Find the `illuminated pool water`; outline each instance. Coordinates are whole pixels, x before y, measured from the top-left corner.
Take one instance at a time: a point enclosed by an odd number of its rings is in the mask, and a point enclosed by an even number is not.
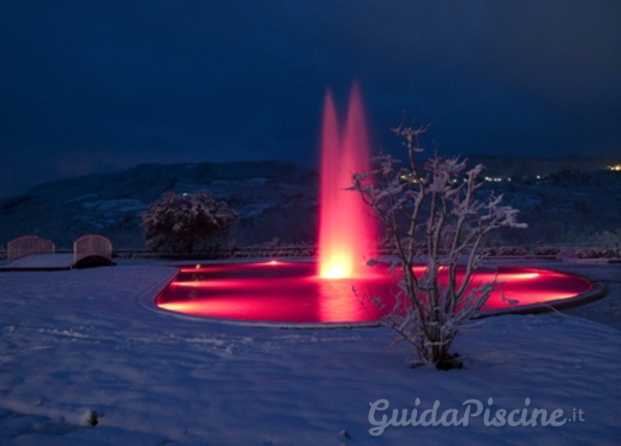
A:
[[[327,280],[316,277],[316,264],[305,262],[264,262],[260,263],[240,263],[201,265],[182,267],[179,274],[157,297],[155,302],[158,307],[170,311],[209,318],[286,323],[357,323],[377,320],[379,314],[374,305],[367,299],[357,297],[352,290],[354,286],[359,295],[378,296],[390,306],[397,288],[386,266],[374,266],[366,279],[341,279]],[[592,286],[591,282],[581,277],[547,270],[509,267],[499,267],[497,279],[502,282],[492,294],[482,312],[487,312],[569,299],[590,290]],[[473,280],[473,284],[494,280],[496,270],[479,270]],[[512,306],[509,301],[518,301]]]

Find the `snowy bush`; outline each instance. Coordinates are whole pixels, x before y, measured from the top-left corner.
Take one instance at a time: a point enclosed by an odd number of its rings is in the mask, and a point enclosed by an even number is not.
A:
[[[584,254],[584,258],[611,258],[616,257],[616,250],[609,248],[604,248],[590,247],[583,250]]]
[[[565,247],[560,249],[560,256],[566,258],[589,259],[595,259],[612,258],[619,257],[620,252],[616,249],[610,248],[586,247],[585,248],[569,247]]]
[[[392,270],[398,281],[400,290],[393,308],[381,308],[378,300],[374,301],[381,312],[380,323],[396,331],[401,339],[409,341],[417,350],[419,361],[435,364],[437,368],[443,369],[461,366],[461,362],[448,352],[455,337],[485,303],[496,282],[472,285],[472,275],[484,256],[481,243],[490,231],[502,227],[524,228],[526,224],[517,222],[517,210],[500,204],[502,197],[491,194],[484,202],[474,197],[482,183],[478,179],[485,166],[479,165],[466,172],[465,161],[458,158],[442,158],[437,155],[427,160],[422,169],[417,163],[416,155],[424,150],[419,145],[419,137],[427,130],[427,126],[416,128],[400,126],[392,131],[403,139],[410,161],[404,166],[387,154],[371,159],[373,167],[369,172],[354,174],[351,190],[358,191],[375,216],[381,221],[391,241],[398,260]],[[425,262],[423,274],[414,274],[415,262]],[[457,274],[460,258],[466,258],[461,277]]]
[[[561,257],[568,258],[580,258],[583,256],[581,248],[573,247],[563,247],[559,249],[559,254]]]
[[[498,253],[499,256],[523,256],[527,253],[526,252],[525,248],[517,246],[504,246],[499,248]]]
[[[300,257],[308,257],[316,255],[317,249],[315,245],[309,245],[305,243],[282,243],[278,238],[274,238],[272,241],[248,246],[236,246],[238,245],[229,246],[229,256],[240,258],[265,258]]]
[[[192,254],[196,246],[206,247],[226,237],[232,230],[237,219],[237,213],[229,208],[224,201],[215,201],[206,191],[200,191],[193,194],[185,194],[177,195],[171,192],[164,194],[162,198],[150,205],[148,209],[142,215],[142,226],[147,247],[154,250],[162,250]]]
[[[481,250],[481,254],[485,257],[493,257],[498,255],[498,251],[496,248],[490,247],[486,247],[488,248],[484,248]]]
[[[554,256],[559,254],[560,252],[560,248],[549,246],[536,246],[534,250],[534,254],[540,256]]]

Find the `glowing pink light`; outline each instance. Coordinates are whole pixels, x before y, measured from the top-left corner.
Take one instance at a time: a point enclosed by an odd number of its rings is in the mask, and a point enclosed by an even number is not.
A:
[[[319,276],[325,279],[334,279],[350,277],[362,277],[367,273],[365,261],[371,254],[369,246],[376,238],[376,224],[367,214],[364,203],[357,192],[343,190],[352,185],[352,174],[368,171],[369,148],[365,121],[361,97],[358,85],[353,85],[351,92],[344,133],[340,132],[332,95],[328,91],[325,97],[322,129],[321,150],[321,176],[319,230]]]
[[[358,87],[353,85],[344,130],[340,131],[332,95],[327,91],[325,98],[322,131],[320,210],[318,243],[319,247],[318,264],[271,261],[253,263],[212,264],[181,267],[179,276],[156,297],[156,304],[166,310],[207,317],[252,321],[326,323],[359,322],[377,320],[377,309],[368,298],[360,300],[362,296],[378,297],[387,308],[393,308],[398,288],[386,264],[369,269],[364,260],[373,256],[372,242],[377,238],[376,222],[367,215],[364,203],[356,192],[343,190],[352,184],[352,173],[368,171],[369,148],[362,103]],[[519,268],[499,268],[498,273],[491,271],[477,271],[470,284],[470,289],[482,283],[497,280],[501,282],[491,294],[482,312],[510,307],[508,300],[516,300],[519,307],[573,297],[590,289],[590,282],[579,277],[547,271]],[[446,285],[448,269],[440,269],[440,285]],[[425,266],[415,266],[412,271],[419,277],[425,272]],[[463,279],[463,270],[459,270],[456,278],[458,285]],[[352,292],[354,287],[358,294]]]
[[[182,268],[183,272],[157,296],[156,304],[167,310],[208,317],[254,321],[305,323],[319,322],[324,323],[371,321],[377,319],[378,314],[373,304],[367,299],[364,305],[361,296],[378,296],[387,308],[392,308],[398,288],[388,271],[388,265],[377,265],[364,277],[355,277],[347,279],[327,280],[318,277],[315,263],[298,262],[279,262],[278,266],[267,262],[248,264],[238,263],[203,266],[199,275],[194,268]],[[501,283],[491,295],[482,312],[512,307],[507,300],[518,300],[518,307],[570,298],[589,290],[592,286],[588,280],[568,274],[522,268],[500,267],[497,276]],[[496,277],[496,271],[482,270],[474,273],[471,287]],[[458,270],[457,281],[463,280],[463,270]],[[416,266],[415,271],[423,272],[423,267]],[[352,292],[352,286],[357,290],[358,296]]]
[[[222,289],[239,287],[240,283],[235,281],[229,280],[216,280],[218,279],[202,280],[198,279],[193,281],[173,281],[170,285],[171,287],[192,288],[217,289],[222,290]]]

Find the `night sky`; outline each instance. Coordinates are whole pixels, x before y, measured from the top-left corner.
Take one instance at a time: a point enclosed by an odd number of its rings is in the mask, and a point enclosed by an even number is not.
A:
[[[311,166],[316,165],[322,102],[326,88],[331,87],[343,113],[352,81],[360,82],[374,147],[392,151],[400,145],[388,129],[399,124],[404,112],[408,121],[432,122],[427,145],[443,154],[491,154],[551,156],[568,154],[609,155],[621,153],[621,1],[524,0],[508,1],[272,0],[268,1],[98,0],[12,0],[0,2],[0,197],[15,195],[42,181],[84,174],[122,170],[144,162],[186,162],[285,159]]]

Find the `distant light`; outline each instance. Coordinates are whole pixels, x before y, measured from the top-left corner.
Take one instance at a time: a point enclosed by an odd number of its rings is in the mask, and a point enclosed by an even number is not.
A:
[[[200,269],[201,268],[201,264],[196,264],[196,269]]]
[[[501,182],[505,180],[501,177],[490,177],[486,176],[485,178],[484,176],[484,181],[489,182]],[[510,178],[507,178],[507,181],[510,181]],[[465,182],[465,179],[464,180]]]
[[[269,264],[273,265],[277,265],[279,262],[276,260],[272,260],[268,262]]]

